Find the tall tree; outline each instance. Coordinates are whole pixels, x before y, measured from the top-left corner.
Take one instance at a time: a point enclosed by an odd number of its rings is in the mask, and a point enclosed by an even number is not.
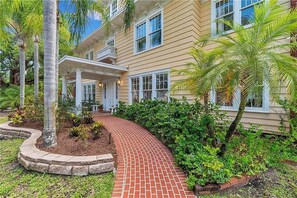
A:
[[[56,89],[57,89],[55,80],[56,70],[56,38],[57,22],[56,24],[57,18],[57,4],[56,0],[43,0],[44,25],[44,29],[43,33],[44,37],[44,122],[43,137],[44,145],[48,147],[56,146],[57,142],[56,131]]]

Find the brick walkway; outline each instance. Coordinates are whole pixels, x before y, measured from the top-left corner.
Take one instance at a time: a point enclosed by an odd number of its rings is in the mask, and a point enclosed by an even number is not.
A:
[[[187,188],[185,181],[185,175],[179,167],[175,166],[173,157],[169,150],[158,140],[145,129],[132,122],[121,119],[116,117],[104,115],[104,116],[95,115],[95,120],[102,121],[107,129],[111,132],[115,142],[118,156],[118,164],[116,178],[112,195],[112,197],[158,197],[162,198],[185,197],[194,197],[194,193]]]

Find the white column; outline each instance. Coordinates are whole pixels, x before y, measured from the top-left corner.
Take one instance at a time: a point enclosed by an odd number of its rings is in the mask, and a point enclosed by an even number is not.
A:
[[[81,114],[82,108],[82,84],[81,71],[82,70],[78,69],[76,71],[76,95],[75,100],[76,102],[77,114]]]
[[[67,99],[67,80],[66,76],[62,76],[62,99],[63,101]]]

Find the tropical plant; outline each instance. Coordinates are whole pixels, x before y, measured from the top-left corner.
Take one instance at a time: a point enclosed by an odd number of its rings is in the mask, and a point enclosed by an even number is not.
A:
[[[95,121],[91,126],[90,128],[91,132],[93,135],[93,139],[95,140],[99,138],[102,132],[103,127],[103,123],[98,121]]]
[[[196,86],[204,90],[209,90],[211,87],[216,88],[223,84],[227,86],[228,92],[233,93],[238,90],[240,93],[240,102],[236,117],[230,125],[225,137],[225,141],[222,145],[220,151],[220,156],[225,153],[226,147],[239,124],[245,109],[247,102],[247,98],[249,94],[258,94],[262,91],[264,86],[268,86],[272,95],[276,98],[279,96],[280,87],[285,86],[288,88],[288,92],[291,96],[291,100],[296,100],[297,80],[297,59],[293,57],[288,53],[281,53],[297,47],[297,40],[279,42],[280,38],[287,39],[297,28],[297,10],[286,11],[287,8],[279,4],[278,0],[272,0],[255,6],[254,18],[251,20],[252,26],[247,28],[239,24],[234,24],[230,21],[224,20],[219,21],[230,27],[235,32],[232,34],[226,34],[222,33],[215,37],[207,37],[203,39],[202,45],[210,41],[217,46],[213,51],[224,51],[223,55],[219,57],[217,64],[207,67],[203,72],[199,81],[194,82]]]

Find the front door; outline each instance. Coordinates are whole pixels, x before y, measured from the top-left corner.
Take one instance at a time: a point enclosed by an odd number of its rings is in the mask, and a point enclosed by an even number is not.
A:
[[[118,95],[118,91],[117,82],[115,81],[106,81],[103,85],[103,107],[104,111],[110,111],[111,106],[112,107],[116,107],[118,103],[118,98],[117,100]]]

